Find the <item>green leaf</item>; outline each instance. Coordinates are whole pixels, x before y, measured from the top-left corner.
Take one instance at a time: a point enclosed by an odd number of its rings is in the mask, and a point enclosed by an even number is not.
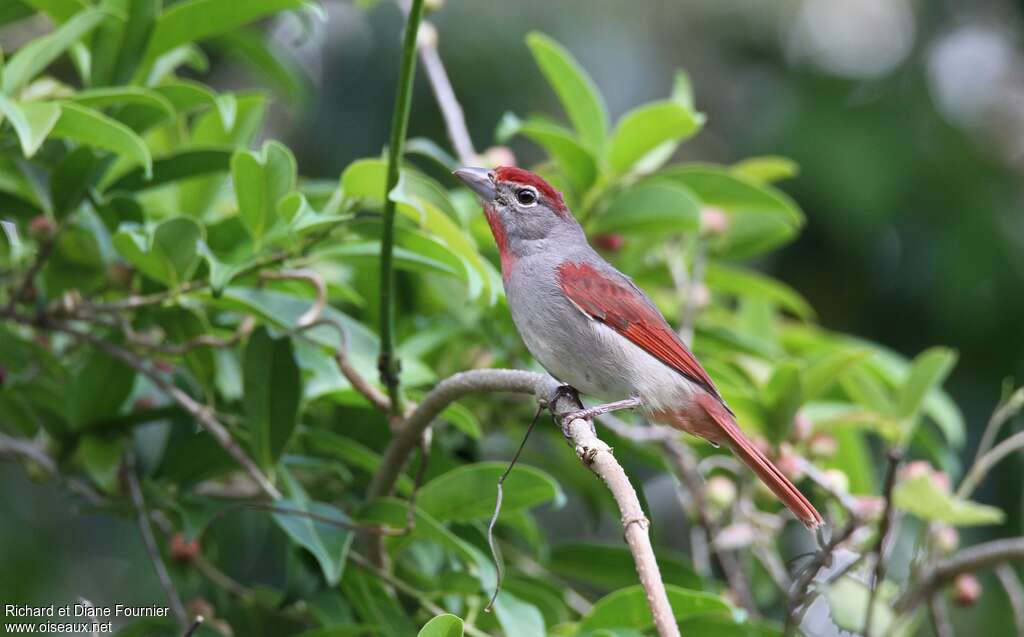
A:
[[[717,207],[727,213],[731,223],[725,234],[714,239],[710,244],[714,253],[725,258],[736,259],[754,256],[785,243],[795,237],[805,219],[799,208],[788,196],[774,188],[734,175],[727,169],[719,166],[699,164],[688,164],[668,168],[660,172],[652,181],[665,179],[679,183],[690,189],[704,205]]]
[[[500,591],[495,600],[494,611],[498,621],[505,635],[520,637],[545,637],[546,633],[543,616],[536,607],[523,601],[506,591]]]
[[[909,512],[926,521],[939,521],[955,526],[969,526],[993,524],[1000,524],[1004,519],[1004,513],[998,508],[977,503],[957,497],[940,488],[927,474],[902,481],[895,488],[893,494],[894,506]]]
[[[381,462],[381,456],[370,448],[356,441],[327,430],[319,429],[305,429],[300,432],[301,439],[313,449],[322,454],[329,454],[349,468],[361,470],[371,477],[379,470]],[[414,482],[404,474],[399,477],[397,485],[397,492],[404,494],[410,494]]]
[[[635,585],[612,592],[599,600],[583,618],[580,624],[580,632],[604,628],[633,628],[639,630],[645,630],[653,626],[653,620],[642,585]],[[731,606],[716,595],[700,591],[687,590],[676,586],[666,585],[666,591],[676,619],[682,619],[699,614],[717,614],[729,616],[733,613]]]
[[[152,174],[152,158],[149,150],[144,141],[128,127],[96,110],[65,101],[61,106],[61,114],[51,133],[55,137],[67,139],[113,152],[122,156],[134,163],[141,164],[144,168],[147,177]]]
[[[915,358],[900,390],[897,406],[897,415],[906,418],[913,416],[919,411],[927,395],[932,389],[940,386],[951,371],[957,360],[956,352],[947,348],[935,347],[925,351]]]
[[[196,222],[186,217],[174,217],[159,224],[151,234],[141,227],[133,224],[126,224],[112,238],[113,245],[122,256],[145,274],[153,279],[173,288],[178,286],[190,277],[198,262],[202,231]]]
[[[520,120],[511,113],[506,113],[499,125],[498,142],[502,143],[513,136],[522,135],[541,146],[551,157],[569,180],[575,192],[584,193],[593,185],[598,173],[597,163],[592,153],[583,146],[569,131],[558,125],[537,119]]]
[[[26,5],[45,13],[58,23],[65,22],[82,10],[88,8],[89,5],[86,0],[20,0]]]
[[[602,148],[607,135],[608,117],[606,107],[592,79],[567,50],[551,38],[538,32],[530,32],[526,38],[526,42],[531,51],[538,66],[557,95],[570,120],[584,144],[595,150]]]
[[[297,423],[299,403],[302,389],[300,373],[293,354],[291,341],[289,337],[272,338],[266,328],[259,328],[250,338],[245,351],[243,375],[244,403],[248,426],[252,433],[252,443],[255,459],[265,468],[271,468],[283,451],[294,431]]]
[[[63,218],[77,209],[87,190],[95,181],[101,168],[93,151],[87,147],[78,147],[69,152],[57,165],[52,172],[50,180],[50,194],[55,216],[59,219]]]
[[[695,231],[699,225],[700,204],[691,192],[682,186],[667,182],[640,184],[627,189],[613,199],[608,208],[597,218],[589,229],[592,233],[603,233],[616,232],[657,235],[661,236]]]
[[[161,54],[186,43],[195,42],[222,34],[267,15],[284,10],[301,8],[306,0],[247,0],[241,3],[227,2],[220,0],[187,0],[175,4],[163,12],[157,20],[144,57],[144,67]]]
[[[732,295],[741,298],[749,296],[759,298],[779,307],[802,319],[809,320],[815,317],[814,309],[798,292],[782,282],[771,278],[755,271],[724,264],[718,261],[707,264],[705,275],[705,281],[712,290]]]
[[[856,403],[884,414],[893,414],[893,404],[888,392],[882,382],[870,370],[863,366],[856,366],[846,371],[840,378],[840,384],[848,396]]]
[[[590,586],[606,590],[613,590],[630,586],[636,582],[636,569],[633,557],[628,548],[620,544],[601,544],[586,542],[572,542],[554,546],[551,551],[549,566],[550,571],[560,576],[584,583]],[[658,565],[665,583],[691,589],[704,589],[703,581],[684,557],[659,548],[656,552]],[[594,568],[594,564],[601,564],[599,569]]]
[[[452,403],[441,413],[440,417],[446,420],[472,439],[479,440],[482,435],[482,431],[481,426],[472,411],[463,405],[456,403]]]
[[[134,192],[143,191],[194,177],[219,173],[225,173],[229,170],[232,153],[229,149],[186,149],[177,151],[155,160],[152,166],[152,177],[147,177],[144,168],[139,168],[127,173],[120,177],[106,188],[106,192]]]
[[[30,159],[36,152],[50,133],[60,117],[61,110],[59,105],[47,102],[33,102],[21,103],[10,100],[5,95],[0,95],[0,113],[8,119],[18,136],[23,156]]]
[[[70,101],[85,107],[96,109],[100,109],[110,106],[134,105],[144,107],[156,111],[161,115],[161,119],[175,117],[176,113],[173,105],[165,96],[154,90],[139,87],[122,86],[118,87],[99,88],[78,92],[66,98]]]
[[[443,614],[435,617],[428,622],[419,632],[417,637],[463,637],[463,619],[451,614]]]
[[[77,452],[77,456],[88,474],[97,485],[106,493],[116,493],[118,489],[118,476],[124,444],[124,438],[119,437],[92,435],[86,435],[81,439]]]
[[[621,118],[613,132],[605,158],[607,165],[615,174],[623,174],[628,172],[647,155],[663,144],[670,142],[680,142],[696,133],[703,124],[704,117],[676,101],[666,100],[644,105],[630,111]]]
[[[253,72],[268,79],[273,87],[283,93],[292,104],[308,102],[310,91],[310,79],[292,56],[267,38],[266,34],[260,29],[239,29],[224,34],[212,42],[215,47],[223,52],[240,60]]]
[[[354,533],[340,525],[351,525],[351,521],[342,511],[331,505],[302,498],[297,499],[281,499],[274,502],[274,508],[298,511],[293,514],[281,512],[272,513],[275,523],[297,544],[308,550],[316,559],[329,586],[335,586],[341,578]],[[312,514],[321,519],[315,519],[303,514]],[[339,523],[331,524],[329,519]]]
[[[381,637],[408,637],[414,634],[416,630],[396,596],[386,588],[384,583],[374,575],[354,568],[346,570],[342,579],[341,588],[345,598],[355,609],[363,622],[374,626],[374,635]]]
[[[763,184],[768,184],[797,176],[800,172],[797,164],[788,158],[777,156],[763,156],[745,159],[733,165],[732,172],[737,175]]]
[[[224,130],[230,131],[233,127],[237,116],[238,106],[236,98],[232,93],[216,93],[208,87],[198,82],[181,79],[177,79],[155,86],[153,91],[161,95],[168,100],[179,113],[188,113],[204,107],[210,107],[217,111]]]
[[[253,239],[258,245],[278,219],[277,210],[278,203],[295,187],[296,173],[296,165],[294,157],[286,147],[275,141],[269,141],[264,144],[259,154],[243,149],[236,152],[231,161],[231,170],[240,217]]]
[[[775,369],[764,390],[765,417],[766,433],[770,440],[777,443],[785,439],[790,431],[797,410],[803,402],[803,393],[799,366],[792,362],[781,362]]]
[[[76,374],[70,385],[68,401],[68,415],[71,426],[76,430],[80,430],[91,423],[109,418],[117,414],[121,407],[132,391],[136,372],[102,350],[90,349],[83,365]]]
[[[826,594],[832,613],[832,619],[838,627],[856,634],[864,632],[868,606],[871,596],[866,584],[847,576],[827,585]],[[880,595],[874,601],[870,634],[879,635],[889,635],[895,617],[890,606]]]
[[[801,379],[805,401],[812,401],[822,396],[845,371],[866,358],[869,353],[863,350],[843,348],[827,353],[807,364],[801,372]]]
[[[2,92],[10,96],[16,96],[22,88],[72,45],[102,22],[110,13],[104,8],[91,8],[80,12],[51,33],[33,40],[18,50],[6,63],[3,70]]]
[[[419,507],[441,521],[457,521],[464,522],[488,518],[492,515],[496,498],[496,483],[506,468],[506,464],[501,462],[482,462],[455,468],[431,480],[421,488],[417,501]],[[503,512],[510,512],[534,506],[553,499],[559,505],[564,498],[558,483],[546,473],[536,468],[518,463],[504,483]]]

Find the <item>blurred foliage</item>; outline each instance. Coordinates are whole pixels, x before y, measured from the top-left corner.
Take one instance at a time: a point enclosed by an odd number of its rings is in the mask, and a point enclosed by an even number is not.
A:
[[[303,22],[321,19],[319,7],[297,0],[59,2],[20,0],[0,8],[0,23],[47,18],[54,27],[4,53],[0,97],[0,286],[0,433],[39,448],[53,464],[22,454],[17,458],[34,480],[79,481],[98,497],[90,506],[111,517],[131,515],[124,475],[126,453],[137,457],[146,502],[166,521],[160,548],[183,598],[208,616],[198,634],[451,636],[462,634],[632,636],[652,633],[652,620],[625,547],[551,529],[559,510],[589,527],[616,517],[608,493],[579,464],[554,427],[540,432],[508,480],[497,535],[509,570],[492,615],[480,612],[497,581],[485,540],[497,479],[521,432],[533,405],[498,395],[449,406],[433,436],[429,467],[415,503],[412,532],[384,540],[391,576],[368,562],[371,542],[352,530],[353,522],[404,527],[416,468],[399,480],[396,496],[367,501],[365,494],[391,433],[387,421],[337,369],[339,351],[363,378],[376,380],[380,232],[387,163],[377,156],[354,160],[333,179],[303,178],[288,146],[262,136],[271,91],[217,89],[201,81],[211,51],[227,51],[257,68],[272,91],[300,103],[310,90],[298,67],[250,24],[277,11],[294,10]],[[761,155],[730,164],[671,163],[679,148],[704,126],[687,73],[677,71],[667,97],[633,107],[614,121],[593,79],[567,49],[543,33],[531,32],[524,43],[566,117],[506,112],[494,141],[529,140],[544,158],[533,168],[555,185],[608,259],[635,279],[674,324],[693,322],[693,347],[742,423],[796,479],[806,458],[827,478],[800,482],[838,529],[852,515],[835,494],[866,506],[877,499],[885,469],[879,449],[898,446],[929,468],[902,475],[892,500],[907,520],[900,541],[917,541],[900,559],[922,565],[946,553],[933,539],[955,527],[1001,523],[1003,512],[952,493],[967,435],[961,411],[941,387],[958,359],[954,350],[936,346],[908,359],[881,345],[824,328],[802,294],[751,264],[795,240],[806,222],[801,208],[775,184],[799,173],[793,161]],[[435,140],[411,139],[399,184],[388,196],[397,203],[398,330],[402,388],[414,402],[446,375],[469,368],[531,366],[507,314],[494,244],[474,197],[446,174],[455,164]],[[685,635],[780,635],[787,594],[754,554],[766,550],[781,563],[813,547],[810,537],[782,531],[787,517],[759,484],[707,444],[686,440],[703,471],[739,487],[712,501],[717,523],[728,531],[763,620],[741,610],[719,573],[668,547],[681,532],[655,524],[652,530],[671,601]],[[284,496],[267,511],[236,461],[167,388],[184,393],[211,411]],[[833,626],[854,630],[868,602],[868,588],[856,572],[814,590],[813,600],[827,600]],[[637,480],[675,470],[659,447],[607,432],[618,459]],[[898,616],[889,610],[899,588],[894,578],[878,588],[877,633],[914,634],[924,611]],[[175,634],[171,619],[124,625],[119,635]],[[139,367],[60,328],[69,326],[138,360]],[[864,552],[877,540],[877,526],[867,525],[851,547]],[[18,602],[38,604],[52,595],[25,585]],[[307,320],[319,300],[318,281],[328,304]],[[179,548],[197,540],[199,558]],[[698,515],[687,502],[688,526]]]

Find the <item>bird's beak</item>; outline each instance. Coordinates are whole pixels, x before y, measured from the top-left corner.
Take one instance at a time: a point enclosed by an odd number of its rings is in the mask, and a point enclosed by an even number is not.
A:
[[[496,192],[493,171],[486,168],[472,167],[456,169],[453,174],[463,181],[466,185],[478,195],[483,202],[487,203],[493,201],[496,197]]]

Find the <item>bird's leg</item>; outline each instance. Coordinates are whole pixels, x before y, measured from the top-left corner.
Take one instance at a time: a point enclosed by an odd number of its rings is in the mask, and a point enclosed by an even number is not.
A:
[[[562,418],[564,424],[578,418],[585,419],[589,419],[602,414],[623,409],[630,409],[635,408],[641,405],[641,400],[637,397],[629,397],[631,398],[599,405],[565,414]]]

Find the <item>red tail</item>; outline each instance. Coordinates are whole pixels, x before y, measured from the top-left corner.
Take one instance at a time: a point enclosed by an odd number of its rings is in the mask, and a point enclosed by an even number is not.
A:
[[[721,434],[721,442],[727,443],[734,452],[796,516],[807,528],[813,530],[824,524],[823,518],[815,508],[795,486],[740,430],[733,417],[719,400],[706,393],[701,393],[696,397],[696,402],[718,426],[717,433]]]

